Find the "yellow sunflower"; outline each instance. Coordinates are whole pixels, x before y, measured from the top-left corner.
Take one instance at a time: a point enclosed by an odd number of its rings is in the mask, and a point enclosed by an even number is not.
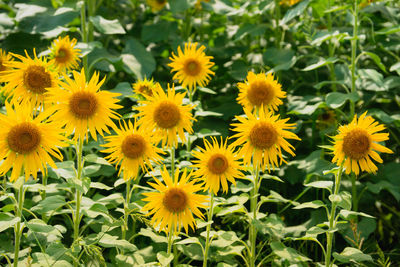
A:
[[[108,127],[109,126],[115,129],[116,127],[112,119],[118,119],[120,115],[112,109],[122,108],[116,103],[119,101],[116,97],[120,94],[99,90],[101,86],[104,82],[105,78],[99,82],[99,74],[95,72],[88,83],[86,81],[84,69],[79,73],[73,70],[73,80],[67,76],[64,77],[66,81],[61,83],[61,88],[55,88],[48,92],[46,99],[47,102],[56,104],[52,107],[56,112],[53,116],[54,121],[59,121],[64,123],[68,134],[74,132],[74,139],[83,138],[87,138],[88,129],[94,140],[97,140],[97,133],[104,137],[104,132],[110,133]]]
[[[207,56],[204,52],[206,46],[200,46],[197,50],[197,43],[190,43],[185,43],[184,51],[183,53],[181,47],[178,47],[178,56],[172,53],[172,57],[169,58],[172,62],[167,65],[172,68],[171,73],[176,72],[173,77],[173,79],[177,79],[186,89],[188,86],[190,91],[198,85],[203,87],[206,86],[211,78],[210,75],[216,74],[209,69],[215,64],[209,60],[214,58],[211,56]]]
[[[0,74],[4,71],[8,70],[10,68],[7,66],[12,60],[12,56],[8,53],[7,53],[0,48]]]
[[[101,146],[107,147],[102,152],[111,154],[105,158],[111,163],[115,163],[117,165],[121,164],[118,176],[123,169],[123,177],[126,181],[137,177],[140,167],[147,172],[147,166],[152,169],[151,161],[159,164],[162,159],[159,154],[163,154],[163,151],[154,145],[159,141],[149,134],[145,129],[137,127],[136,122],[134,126],[130,120],[127,125],[125,120],[121,128],[116,130],[116,135],[104,137],[107,143]]]
[[[147,3],[151,8],[153,12],[157,12],[162,10],[166,5],[169,2],[166,0],[146,0]]]
[[[290,119],[279,119],[279,115],[275,115],[271,112],[265,112],[263,108],[261,108],[258,117],[245,108],[244,110],[247,117],[248,118],[237,116],[239,123],[233,123],[234,129],[232,130],[239,132],[231,137],[233,138],[238,138],[232,145],[237,146],[243,144],[238,154],[243,155],[245,164],[248,165],[252,162],[254,167],[261,167],[263,170],[266,165],[269,172],[271,167],[273,168],[279,166],[283,162],[287,163],[282,156],[282,149],[295,157],[294,148],[286,139],[302,140],[297,135],[287,130],[295,128],[295,123],[286,123]],[[278,163],[278,157],[280,160]]]
[[[296,4],[302,0],[281,0],[280,3],[280,5],[292,6]]]
[[[138,107],[139,112],[138,116],[140,116],[139,124],[142,124],[146,129],[155,129],[155,135],[162,140],[162,146],[172,147],[176,147],[178,143],[178,136],[184,143],[186,139],[184,132],[192,133],[192,122],[194,119],[191,113],[193,106],[191,105],[182,105],[183,99],[186,93],[175,93],[175,88],[168,85],[168,89],[165,93],[161,87],[157,87],[155,91],[153,91],[153,96],[146,96],[146,100],[138,102],[144,105]]]
[[[223,192],[228,192],[228,185],[227,180],[236,185],[235,178],[242,178],[244,174],[240,171],[243,169],[239,162],[239,157],[234,151],[235,147],[231,145],[227,146],[227,138],[224,143],[221,136],[221,140],[220,144],[215,137],[212,137],[212,144],[204,139],[205,149],[199,147],[200,151],[193,151],[192,154],[198,160],[193,160],[193,167],[199,168],[194,172],[194,176],[196,176],[203,180],[205,190],[209,189],[211,191],[216,195],[219,190],[221,183]]]
[[[61,72],[78,68],[80,59],[79,58],[81,49],[75,48],[77,41],[74,37],[71,41],[68,35],[64,37],[64,38],[60,37],[52,42],[50,49],[51,52],[50,57],[51,58],[50,63],[54,64],[55,67]]]
[[[153,79],[147,80],[147,78],[144,78],[144,80],[139,80],[135,83],[132,84],[133,90],[136,94],[139,94],[144,96],[149,95],[147,96],[152,96],[155,89],[155,87],[161,87],[161,86],[158,82],[154,83]]]
[[[60,160],[64,159],[58,148],[65,146],[65,138],[62,134],[63,132],[60,124],[53,122],[47,122],[48,117],[52,114],[46,110],[33,119],[32,114],[32,108],[28,105],[22,105],[16,104],[13,109],[12,105],[7,102],[5,104],[7,115],[0,114],[0,148],[0,176],[5,175],[12,167],[12,172],[10,178],[11,182],[15,182],[24,170],[25,180],[28,180],[31,174],[35,180],[39,170],[43,173],[47,173],[47,164],[56,169],[56,165],[51,157],[52,156]]]
[[[148,203],[143,207],[143,211],[149,216],[153,215],[151,222],[154,226],[169,233],[173,233],[180,232],[180,230],[183,226],[187,234],[189,225],[193,230],[196,226],[193,214],[203,219],[204,217],[203,213],[198,208],[207,208],[208,196],[195,193],[201,190],[202,188],[200,184],[195,184],[195,180],[189,181],[193,173],[188,174],[186,170],[181,174],[181,177],[179,181],[180,172],[179,167],[174,174],[174,181],[172,180],[170,175],[165,166],[161,173],[164,184],[154,177],[156,183],[148,182],[157,192],[142,193],[146,197],[142,200]]]
[[[347,174],[353,171],[357,175],[362,171],[366,171],[370,173],[375,173],[378,169],[371,159],[381,163],[383,162],[381,158],[377,152],[389,153],[393,153],[393,151],[377,143],[388,140],[389,133],[377,133],[384,130],[385,126],[377,122],[370,116],[366,116],[367,111],[358,118],[358,120],[356,114],[350,124],[339,127],[339,133],[333,137],[334,141],[333,153],[334,155],[332,162],[339,165],[344,164],[345,169]]]
[[[282,91],[281,86],[274,78],[274,76],[270,73],[267,74],[263,73],[256,74],[250,71],[247,75],[247,80],[243,83],[238,83],[239,93],[237,100],[239,104],[250,110],[259,110],[260,107],[263,106],[265,111],[271,110],[278,111],[278,106],[283,103],[281,99],[286,97],[286,92]]]
[[[11,55],[18,59],[21,61],[11,61],[6,65],[11,69],[9,70],[3,71],[0,77],[0,82],[8,83],[4,87],[0,89],[7,97],[12,97],[11,102],[13,104],[22,102],[23,104],[32,103],[33,108],[43,104],[44,103],[45,93],[55,87],[58,87],[59,81],[57,72],[51,69],[51,65],[44,57],[38,58],[34,49],[34,56],[32,59],[26,52],[26,57],[15,54]]]

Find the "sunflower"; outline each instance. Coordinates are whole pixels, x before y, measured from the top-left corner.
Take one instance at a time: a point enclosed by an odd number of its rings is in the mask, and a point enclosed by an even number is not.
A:
[[[184,52],[182,52],[181,47],[178,47],[178,56],[172,53],[172,57],[169,58],[172,62],[167,65],[172,68],[171,73],[176,72],[173,77],[173,79],[177,79],[181,83],[184,88],[189,87],[189,91],[190,90],[197,85],[202,86],[202,87],[206,86],[211,78],[210,75],[216,74],[209,69],[215,64],[209,60],[214,58],[211,56],[207,56],[204,52],[206,46],[201,46],[197,50],[197,43],[185,43]]]
[[[162,141],[162,146],[176,147],[178,142],[177,134],[184,143],[186,139],[184,131],[191,133],[193,132],[192,127],[192,122],[194,119],[191,113],[193,106],[191,105],[182,105],[183,99],[186,93],[175,93],[174,84],[171,88],[168,84],[168,89],[165,93],[161,87],[157,87],[152,96],[146,96],[146,100],[138,102],[144,105],[138,107],[139,112],[138,116],[140,116],[139,124],[143,124],[146,129],[155,129],[155,135],[159,137]]]
[[[157,192],[142,193],[146,197],[142,200],[148,203],[143,207],[143,211],[147,213],[148,216],[153,215],[151,222],[154,226],[169,233],[174,233],[179,232],[182,227],[188,232],[188,226],[194,229],[196,225],[193,214],[203,219],[204,217],[199,208],[207,208],[208,196],[195,193],[201,190],[202,188],[200,184],[195,184],[195,180],[189,181],[193,173],[188,174],[186,170],[181,174],[181,177],[179,181],[180,172],[179,167],[174,174],[174,182],[165,166],[161,173],[164,184],[154,177],[156,183],[148,182]]]
[[[333,137],[334,142],[333,151],[334,156],[332,162],[339,165],[344,164],[347,174],[353,171],[357,175],[362,171],[366,171],[370,173],[376,173],[377,169],[376,165],[372,162],[371,158],[380,163],[384,162],[383,161],[377,152],[393,153],[393,151],[377,143],[388,140],[389,133],[377,133],[384,130],[385,126],[377,122],[370,116],[366,116],[367,111],[358,118],[358,120],[356,114],[350,124],[339,127],[339,133]]]
[[[243,176],[241,170],[243,169],[239,163],[238,156],[234,151],[235,147],[231,145],[227,146],[227,138],[224,143],[221,136],[221,140],[220,144],[215,137],[212,137],[212,144],[204,139],[205,149],[199,148],[201,150],[192,152],[193,156],[198,159],[193,161],[194,165],[192,166],[199,168],[194,172],[194,176],[200,177],[203,181],[205,190],[209,189],[211,191],[216,195],[219,190],[221,184],[224,192],[228,192],[228,185],[227,180],[236,185],[235,178],[242,178]]]
[[[147,3],[151,8],[153,12],[157,12],[162,10],[166,5],[169,2],[166,0],[146,0]]]
[[[11,182],[16,181],[23,170],[27,181],[31,174],[35,180],[39,170],[43,173],[47,173],[47,164],[54,168],[57,168],[51,156],[53,156],[61,161],[63,157],[58,148],[65,146],[64,142],[65,138],[62,134],[61,124],[46,121],[51,113],[46,110],[33,119],[32,114],[32,108],[28,105],[22,105],[16,104],[13,109],[12,105],[7,102],[5,104],[7,115],[0,114],[0,141],[0,175],[3,176],[12,168],[13,169],[10,178]]]
[[[88,129],[94,140],[97,140],[97,133],[104,137],[103,131],[109,133],[108,126],[116,128],[115,124],[113,123],[112,119],[118,119],[120,115],[112,109],[122,108],[117,104],[118,100],[116,97],[120,94],[99,90],[101,86],[104,82],[105,78],[99,82],[99,74],[95,72],[88,83],[86,81],[84,69],[79,73],[73,70],[73,80],[67,76],[64,77],[66,81],[61,83],[61,87],[48,92],[46,101],[55,104],[52,108],[57,112],[53,116],[53,120],[64,122],[68,134],[74,132],[74,139],[83,138],[87,138],[87,133]]]
[[[11,61],[6,65],[11,69],[9,70],[3,71],[0,77],[0,82],[8,83],[1,89],[8,97],[12,97],[11,102],[13,104],[22,102],[23,104],[32,103],[33,108],[43,104],[46,92],[58,86],[59,82],[57,73],[51,69],[51,65],[44,57],[38,58],[34,49],[34,56],[32,59],[25,50],[26,57],[10,53],[21,61]]]
[[[302,0],[281,0],[280,3],[280,5],[292,6],[300,2]]]
[[[232,145],[243,145],[238,154],[244,155],[244,162],[247,166],[252,162],[254,167],[263,167],[266,165],[269,172],[271,167],[273,168],[279,166],[283,162],[287,163],[282,156],[282,149],[295,157],[294,148],[286,139],[302,140],[297,135],[287,130],[295,128],[295,123],[285,123],[290,119],[279,119],[279,115],[274,115],[271,111],[266,113],[262,107],[260,110],[259,117],[256,117],[250,110],[245,108],[244,110],[247,118],[236,116],[240,123],[235,123],[231,124],[236,128],[232,129],[237,132],[232,138],[238,138]],[[280,160],[278,163],[278,156]]]
[[[153,79],[147,80],[147,78],[144,78],[144,80],[139,80],[135,83],[132,84],[133,90],[136,94],[139,94],[144,96],[149,95],[147,96],[152,96],[155,89],[155,87],[161,87],[161,86],[158,82],[154,83]]]
[[[80,53],[80,49],[75,48],[77,41],[74,37],[71,41],[68,35],[64,37],[64,38],[60,37],[52,42],[50,49],[51,52],[50,57],[51,58],[50,63],[54,64],[55,67],[61,72],[78,68],[80,59],[79,60]]]
[[[250,71],[247,75],[247,80],[243,83],[238,83],[239,93],[237,100],[239,104],[250,110],[256,109],[257,111],[262,105],[265,111],[272,110],[278,111],[278,106],[283,103],[281,99],[286,97],[286,93],[281,89],[281,85],[276,81],[271,73],[266,74],[262,73],[256,74]]]
[[[12,56],[8,53],[7,53],[0,48],[0,74],[4,71],[8,70],[10,68],[7,66],[12,60]]]
[[[158,148],[153,144],[158,143],[157,140],[142,128],[138,128],[135,122],[134,126],[130,120],[127,125],[125,121],[121,128],[116,130],[116,135],[104,137],[107,143],[102,146],[108,148],[102,151],[102,152],[111,154],[105,158],[111,163],[116,163],[116,165],[122,164],[118,174],[119,175],[123,169],[123,177],[126,181],[137,177],[140,167],[147,172],[147,166],[152,168],[150,160],[159,163],[162,159],[160,155],[164,153],[161,149]]]

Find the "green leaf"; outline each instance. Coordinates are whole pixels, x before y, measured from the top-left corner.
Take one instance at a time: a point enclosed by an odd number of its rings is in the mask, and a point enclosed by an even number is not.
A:
[[[170,6],[171,11],[175,14],[177,13],[186,11],[190,6],[190,4],[188,0],[168,0],[168,2]]]
[[[400,32],[400,26],[396,25],[397,26],[387,27],[382,29],[375,32],[376,35],[387,35],[395,33]]]
[[[149,229],[141,228],[139,233],[137,234],[151,238],[151,240],[155,242],[156,243],[168,243],[168,241],[166,237],[153,232],[153,231]]]
[[[174,257],[174,256],[171,252],[169,255],[164,251],[157,253],[157,258],[159,262],[161,265],[162,266],[169,266],[169,265],[172,261]]]
[[[112,20],[108,20],[104,18],[98,15],[94,17],[90,17],[90,21],[92,22],[94,26],[100,33],[107,34],[124,34],[126,33],[124,29],[117,19]]]
[[[117,236],[112,236],[108,234],[99,232],[98,236],[101,237],[101,238],[98,243],[102,246],[108,248],[112,248],[117,247],[121,249],[123,249],[127,251],[136,251],[137,249],[138,248],[134,245],[125,240],[119,240]]]
[[[286,24],[291,20],[296,17],[304,13],[304,11],[307,7],[311,0],[303,0],[293,8],[289,9],[286,13],[281,21],[280,20],[279,26],[282,26]]]
[[[347,100],[351,100],[351,101],[355,102],[359,100],[359,96],[357,92],[353,92],[348,94],[345,94],[337,92],[332,92],[328,94],[327,95],[325,101],[326,103],[329,107],[334,109],[339,108],[343,105],[344,105]]]
[[[329,196],[329,200],[333,203],[346,210],[351,210],[352,201],[352,197],[350,193],[346,191],[343,191],[338,194],[332,194]]]
[[[215,91],[209,88],[201,87],[197,87],[197,90],[203,92],[203,93],[212,94],[214,95],[217,94]]]
[[[385,65],[382,62],[379,56],[374,53],[366,51],[364,51],[361,53],[368,55],[375,63],[380,69],[386,73],[387,72],[386,69]]]
[[[113,189],[113,187],[111,187],[99,182],[91,182],[90,184],[90,188],[94,188],[98,189],[107,190],[107,191]]]
[[[308,66],[301,70],[304,71],[309,71],[314,70],[318,68],[322,67],[331,63],[336,63],[334,62],[338,61],[338,58],[331,57],[326,59],[324,58],[320,58],[320,60],[318,62]]]
[[[294,249],[289,247],[286,247],[283,243],[276,241],[270,243],[270,245],[273,252],[274,253],[279,257],[287,260],[291,263],[296,263],[310,261],[312,260],[307,257],[302,255]]]
[[[38,205],[34,206],[31,211],[35,211],[42,214],[43,213],[51,211],[53,211],[56,209],[61,207],[66,204],[65,199],[65,197],[60,195],[56,195],[52,196],[48,196],[43,200],[38,203]]]
[[[62,235],[60,231],[55,227],[51,225],[48,225],[43,221],[39,219],[32,219],[27,223],[27,227],[32,231],[34,232],[45,233],[51,233],[56,235],[60,237],[62,237]]]
[[[331,192],[332,192],[333,182],[331,181],[317,181],[309,183],[303,185],[307,187],[312,187],[317,188],[326,189]]]
[[[111,166],[111,164],[103,158],[98,156],[99,155],[93,154],[89,154],[84,157],[85,162],[95,163],[98,164]]]
[[[8,213],[0,213],[0,232],[1,232],[9,228],[14,226],[16,223],[20,221],[20,218],[14,216]]]
[[[145,47],[138,41],[132,37],[128,37],[126,42],[126,46],[121,56],[124,64],[124,69],[129,73],[135,75],[137,79],[142,79],[145,77],[151,77],[151,75],[155,69],[156,63],[154,58],[151,53],[147,51]]]
[[[373,91],[377,92],[382,91],[387,91],[388,89],[384,83],[383,76],[382,74],[373,69],[358,69],[357,73],[359,77],[358,81],[359,85],[358,84],[359,88],[363,88],[365,90]]]
[[[358,217],[356,216],[361,216],[369,218],[376,218],[372,216],[362,212],[351,211],[349,210],[342,209],[339,214],[342,218],[348,220],[355,219]]]
[[[318,200],[314,200],[314,201],[302,203],[292,208],[295,209],[301,209],[308,208],[317,209],[322,207],[326,207],[326,206],[322,201]]]
[[[247,74],[249,68],[247,63],[244,60],[240,59],[235,61],[234,61],[229,70],[228,73],[231,77],[237,80],[243,80],[246,78]]]
[[[96,173],[100,170],[101,166],[102,165],[90,165],[83,168],[83,174],[86,176],[90,176]]]
[[[199,116],[201,117],[212,116],[219,117],[223,115],[223,114],[217,112],[209,111],[200,110],[195,112],[195,117]]]
[[[358,263],[364,261],[373,261],[372,257],[369,255],[365,254],[361,251],[358,249],[351,247],[346,247],[340,254],[336,253],[337,252],[333,253],[333,257],[339,261],[343,263],[355,262]]]

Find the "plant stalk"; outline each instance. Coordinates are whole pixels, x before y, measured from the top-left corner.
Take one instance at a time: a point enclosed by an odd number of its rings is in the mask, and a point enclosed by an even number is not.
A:
[[[211,223],[213,215],[214,201],[214,194],[211,190],[210,195],[210,207],[208,213],[208,223],[206,231],[206,239],[204,256],[203,261],[203,267],[206,267],[207,265],[208,253],[211,242],[210,241],[210,237]]]
[[[356,80],[357,78],[355,73],[356,65],[356,52],[357,48],[358,30],[358,7],[357,0],[354,0],[354,15],[353,36],[351,42],[351,93],[357,92],[356,91]],[[355,111],[355,102],[351,100],[350,101],[350,120],[354,117]]]
[[[21,187],[17,190],[18,196],[18,208],[16,213],[16,217],[20,219],[14,228],[15,238],[14,259],[13,266],[16,267],[18,266],[19,257],[20,245],[21,238],[22,232],[21,224],[22,218],[22,212],[23,208],[24,196],[25,192],[23,187],[25,180],[21,183]]]
[[[256,244],[257,232],[254,221],[257,219],[257,207],[258,193],[259,187],[258,189],[259,177],[259,170],[257,166],[253,175],[254,179],[253,184],[253,188],[251,192],[250,201],[250,211],[253,216],[252,221],[250,221],[249,233],[250,245],[250,249],[251,253],[250,258],[250,267],[254,267],[255,266],[256,258]]]
[[[75,200],[76,204],[75,215],[73,219],[74,223],[74,243],[75,245],[79,237],[79,229],[81,218],[80,210],[81,206],[82,192],[78,189],[76,189],[76,198]],[[77,147],[76,153],[77,151],[77,180],[80,181],[82,180],[83,162],[82,157],[83,151],[83,139],[79,137]],[[77,266],[76,262],[75,265]]]
[[[128,210],[129,212],[129,207],[131,192],[131,180],[127,180],[126,183],[126,194],[124,206],[124,223],[122,229],[122,239],[125,240],[126,240],[126,234],[128,230],[128,221],[129,217]]]
[[[89,39],[88,38],[88,27],[86,19],[86,5],[88,0],[84,0],[81,7],[81,31],[82,41],[87,44],[88,44]],[[82,60],[86,78],[87,79],[89,78],[88,67],[88,59],[87,55],[84,55]]]

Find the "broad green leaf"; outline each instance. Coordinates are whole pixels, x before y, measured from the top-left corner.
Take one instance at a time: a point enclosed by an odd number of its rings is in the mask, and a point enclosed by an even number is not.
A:
[[[20,218],[14,216],[8,213],[0,213],[0,232],[1,232],[9,228],[14,226],[16,223],[20,221]]]
[[[331,192],[332,192],[333,182],[331,181],[317,181],[309,183],[303,185],[307,187],[312,187],[317,188],[326,189]]]
[[[61,195],[56,195],[52,196],[48,196],[43,200],[39,202],[36,206],[32,207],[32,211],[34,211],[42,214],[43,213],[51,211],[53,211],[56,209],[61,207],[66,204],[65,199],[65,197]]]
[[[347,210],[351,210],[352,201],[352,197],[350,193],[346,191],[343,191],[338,194],[333,194],[329,195],[329,199],[332,203],[336,203],[336,205],[342,208]]]
[[[279,257],[287,260],[291,263],[296,263],[310,261],[312,260],[307,257],[302,255],[294,249],[289,247],[286,247],[283,243],[276,241],[270,243],[270,245],[273,252],[274,253]]]
[[[368,55],[375,63],[380,69],[386,73],[387,72],[386,69],[385,65],[382,62],[380,57],[376,54],[371,52],[365,51],[364,51],[361,53]]]
[[[393,34],[399,32],[400,32],[400,26],[396,25],[396,26],[387,27],[382,29],[375,32],[376,35],[386,35]]]
[[[111,164],[103,158],[98,156],[99,155],[93,154],[89,154],[84,157],[85,162],[95,163],[103,165],[108,165],[110,166]]]
[[[286,13],[281,21],[280,20],[279,26],[282,26],[286,24],[291,20],[296,17],[304,13],[304,11],[307,7],[311,0],[303,0],[298,4],[294,6],[294,8],[289,9]]]
[[[117,236],[112,236],[106,233],[99,233],[98,236],[102,238],[98,241],[99,245],[100,245],[107,248],[112,248],[117,247],[121,249],[123,249],[127,251],[136,251],[137,249],[137,247],[129,242],[125,240],[119,240]]]
[[[366,214],[367,213],[353,211],[342,209],[339,214],[344,219],[349,220],[354,219],[358,216],[361,216],[370,218],[374,218],[373,216]]]
[[[99,182],[91,182],[90,184],[90,188],[94,188],[98,189],[107,190],[107,191],[113,189],[113,187],[111,187]]]
[[[160,235],[149,229],[143,228],[141,228],[139,233],[137,234],[151,238],[151,240],[155,242],[156,243],[168,243],[167,237]]]
[[[355,102],[359,100],[359,96],[357,92],[354,92],[347,94],[336,92],[332,92],[328,94],[327,93],[326,100],[325,98],[326,103],[329,107],[334,109],[339,108],[343,105],[344,105],[347,100],[351,100],[351,101]]]
[[[190,1],[188,0],[168,0],[168,2],[170,6],[171,11],[175,14],[179,12],[183,12],[190,8]]]
[[[358,249],[351,247],[346,247],[340,254],[336,253],[337,252],[333,253],[333,257],[339,261],[343,263],[347,263],[352,262],[358,263],[364,261],[373,261],[373,258],[369,255],[365,254],[361,251]]]
[[[240,59],[235,61],[234,61],[229,70],[228,73],[231,77],[237,80],[243,80],[246,78],[249,67],[247,63],[244,60]]]
[[[322,43],[332,39],[335,39],[340,41],[349,36],[349,34],[347,33],[341,33],[337,30],[333,31],[321,30],[323,31],[318,31],[313,37],[311,44],[311,45],[316,46],[320,46]]]
[[[359,79],[357,80],[357,84],[358,88],[361,88],[366,90],[378,92],[381,91],[386,91],[389,89],[385,86],[382,74],[373,69],[359,69],[357,72]]]
[[[304,71],[309,71],[314,70],[321,67],[325,66],[331,63],[336,63],[334,62],[338,61],[338,58],[331,57],[331,58],[324,59],[326,58],[320,58],[320,60],[318,62],[308,66],[301,70]]]
[[[317,209],[322,207],[326,207],[326,206],[322,201],[318,200],[314,200],[314,201],[302,203],[292,208],[295,209],[301,209],[308,208]]]
[[[146,263],[144,259],[141,255],[137,253],[133,253],[132,255],[123,255],[119,254],[115,257],[117,264],[118,267],[135,266],[140,266],[145,264]]]
[[[215,91],[209,88],[203,87],[197,87],[197,90],[203,92],[203,93],[212,94],[214,95],[217,94]]]
[[[61,237],[62,235],[58,230],[58,229],[51,225],[46,224],[45,222],[39,219],[33,219],[28,222],[27,221],[27,226],[30,230],[34,232],[47,233],[53,232],[53,234],[55,234]]]
[[[199,116],[201,117],[212,116],[219,117],[223,115],[223,114],[211,111],[208,111],[200,110],[195,112],[195,117]]]
[[[156,42],[168,40],[169,37],[176,32],[178,28],[178,24],[174,20],[174,22],[162,20],[158,21],[159,22],[148,24],[150,25],[144,25],[142,28],[141,35],[141,39],[145,42]]]
[[[154,58],[150,52],[146,50],[146,48],[138,41],[132,37],[128,37],[126,41],[126,46],[121,56],[124,64],[124,69],[129,73],[135,75],[137,79],[144,79],[144,77],[151,77],[151,75],[155,69],[156,63]]]
[[[108,20],[98,15],[94,17],[90,17],[90,21],[92,22],[94,26],[100,33],[107,34],[124,34],[126,33],[124,29],[120,23],[117,19],[112,20]]]
[[[102,165],[90,165],[83,168],[83,174],[86,176],[90,176],[96,173],[100,170],[101,166]]]
[[[161,265],[162,266],[169,266],[169,265],[172,261],[174,257],[174,255],[172,253],[168,254],[164,251],[157,253],[157,258]]]

